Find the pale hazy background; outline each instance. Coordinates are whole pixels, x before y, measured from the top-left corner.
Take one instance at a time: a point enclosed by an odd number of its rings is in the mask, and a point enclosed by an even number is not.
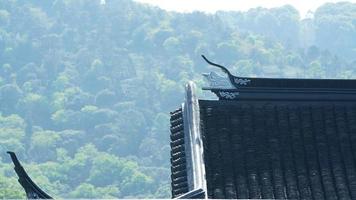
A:
[[[305,17],[308,11],[314,11],[321,5],[329,2],[333,3],[340,2],[356,2],[356,0],[343,1],[341,0],[300,0],[296,1],[288,0],[251,0],[247,1],[243,0],[137,0],[135,1],[147,3],[161,7],[163,9],[170,11],[184,12],[201,11],[213,13],[219,10],[226,10],[242,11],[246,11],[251,8],[260,7],[270,8],[282,6],[288,4],[293,6],[298,9],[302,18]]]

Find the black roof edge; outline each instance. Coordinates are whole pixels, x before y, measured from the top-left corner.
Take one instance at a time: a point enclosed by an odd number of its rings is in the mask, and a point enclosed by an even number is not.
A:
[[[51,196],[46,193],[36,185],[28,175],[22,166],[14,152],[8,151],[7,153],[10,155],[11,159],[15,166],[14,169],[19,178],[18,181],[24,189],[26,193],[27,198],[30,199],[53,199]]]
[[[309,89],[319,89],[317,90],[324,89],[351,89],[356,90],[356,79],[316,79],[294,78],[263,78],[241,77],[235,76],[230,73],[227,68],[221,65],[214,63],[210,61],[202,54],[203,59],[209,64],[213,66],[219,67],[222,71],[228,75],[228,78],[231,82],[236,88],[236,89],[241,88],[293,88],[298,89],[302,88]]]
[[[198,188],[198,189],[193,190],[178,197],[175,199],[204,199],[205,197],[205,192],[202,188]]]
[[[293,90],[271,89],[243,89],[211,89],[212,92],[216,94],[219,98],[219,100],[261,100],[266,101],[270,100],[285,101],[343,101],[356,101],[356,91],[351,91],[329,90],[325,91],[311,90]]]
[[[209,74],[203,74],[208,81],[210,86],[201,88],[204,90],[210,90],[216,94],[221,99],[231,100],[244,98],[247,99],[262,99],[266,97],[273,99],[302,99],[309,98],[318,100],[327,99],[335,100],[336,99],[356,99],[356,79],[319,79],[275,78],[262,78],[238,77],[231,74],[226,67],[212,62],[202,55],[203,59],[210,65],[220,68],[227,76],[227,78],[213,72]]]

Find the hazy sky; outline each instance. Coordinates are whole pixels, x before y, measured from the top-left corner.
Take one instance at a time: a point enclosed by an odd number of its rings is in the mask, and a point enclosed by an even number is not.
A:
[[[340,2],[343,0],[136,0],[136,1],[148,3],[155,5],[167,10],[173,11],[184,12],[188,12],[196,10],[204,11],[209,12],[214,12],[218,10],[234,10],[245,11],[251,8],[260,6],[268,8],[281,6],[287,4],[293,5],[297,9],[298,9],[302,17],[310,10],[313,11],[319,6],[327,2]],[[351,2],[356,2],[356,0],[345,0]]]

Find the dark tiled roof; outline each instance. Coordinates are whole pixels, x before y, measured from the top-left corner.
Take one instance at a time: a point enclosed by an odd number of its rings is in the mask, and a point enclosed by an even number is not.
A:
[[[196,100],[192,82],[187,85],[187,93],[182,115],[183,138],[187,139],[184,145],[188,191],[179,197],[188,197],[196,191],[202,191],[202,196],[210,198],[291,199],[356,199],[356,80],[252,78],[234,76],[225,67],[207,60],[203,57],[210,65],[220,68],[225,75],[218,74],[213,72],[204,75],[208,82],[208,87],[203,87],[204,90],[209,90],[216,94],[219,100],[210,101],[206,100]]]
[[[188,192],[188,188],[187,175],[186,167],[185,144],[184,132],[183,119],[183,115],[181,108],[171,113],[171,120],[170,118],[171,126],[171,156],[171,176],[172,198],[177,197]]]
[[[356,199],[356,172],[355,168],[356,150],[356,103],[341,101],[324,102],[292,101],[288,102],[274,101],[269,102],[249,101],[200,101],[201,129],[203,136],[208,198],[265,198],[316,199]]]

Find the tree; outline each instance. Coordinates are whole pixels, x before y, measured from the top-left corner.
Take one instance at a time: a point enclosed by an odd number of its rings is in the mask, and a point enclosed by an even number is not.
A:
[[[0,199],[24,199],[25,197],[24,191],[22,191],[22,189],[20,185],[18,183],[16,179],[12,177],[12,178],[4,176],[3,174],[0,174],[0,189],[1,187],[0,194]]]
[[[59,134],[53,131],[36,131],[32,134],[31,141],[30,154],[37,162],[52,161],[56,160],[56,154],[57,156],[56,148],[59,146],[60,138]]]
[[[19,101],[17,106],[20,111],[27,120],[31,119],[31,123],[34,125],[39,125],[43,127],[48,128],[50,123],[50,118],[52,110],[47,99],[43,96],[35,93],[28,93]]]
[[[96,105],[100,107],[107,107],[111,106],[117,102],[117,99],[115,93],[107,89],[101,91],[96,95],[95,100]]]
[[[8,26],[8,25],[10,22],[10,13],[6,10],[0,10],[0,26],[4,27]]]
[[[22,92],[19,87],[15,84],[7,84],[0,87],[0,100],[1,102],[0,107],[2,111],[6,114],[14,113],[16,104],[22,95]]]

